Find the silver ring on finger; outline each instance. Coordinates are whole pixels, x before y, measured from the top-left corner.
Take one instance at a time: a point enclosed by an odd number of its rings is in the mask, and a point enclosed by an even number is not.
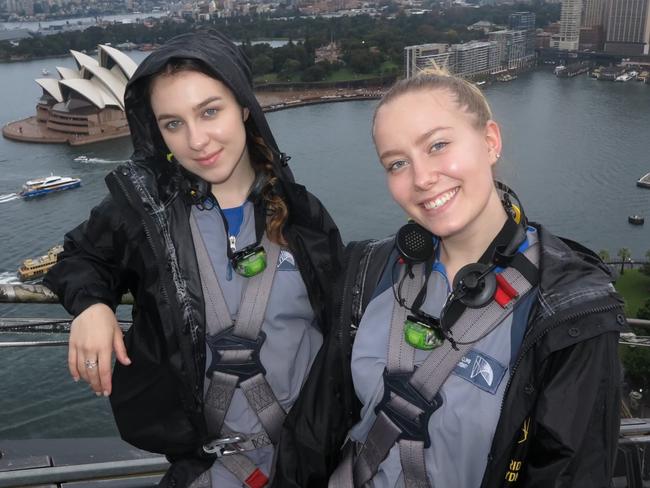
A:
[[[93,369],[97,367],[98,363],[99,362],[95,359],[85,359],[84,362],[85,367],[88,369]]]

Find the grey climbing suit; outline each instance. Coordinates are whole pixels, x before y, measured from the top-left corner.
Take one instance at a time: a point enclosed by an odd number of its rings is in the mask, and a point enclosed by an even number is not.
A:
[[[267,267],[263,272],[247,280],[237,318],[233,321],[206,247],[197,225],[196,219],[193,214],[190,219],[191,229],[198,260],[202,286],[205,302],[208,340],[217,341],[213,348],[220,355],[211,374],[205,398],[205,413],[209,434],[215,440],[203,446],[205,451],[217,455],[217,460],[244,484],[256,473],[257,467],[252,460],[240,453],[276,443],[286,414],[265,378],[259,355],[265,336],[261,330],[281,249],[264,235],[262,242],[267,254]],[[250,406],[257,416],[264,431],[252,436],[230,431],[224,427],[224,421],[237,387],[243,392]]]
[[[419,367],[415,368],[416,349],[407,344],[404,337],[403,326],[407,313],[406,309],[394,302],[390,330],[386,368],[384,375],[384,396],[376,410],[377,416],[363,444],[348,442],[344,459],[330,479],[329,488],[371,487],[373,477],[393,446],[397,443],[405,487],[412,488],[430,488],[432,484],[427,475],[424,451],[430,444],[428,428],[430,415],[439,407],[440,400],[438,391],[454,368],[476,341],[486,336],[493,330],[511,313],[516,299],[503,307],[493,300],[479,309],[467,308],[452,327],[453,338],[458,342],[458,350],[454,349],[449,341],[431,352]],[[517,298],[524,296],[533,286],[516,268],[508,267],[502,273],[502,277],[517,291]],[[424,264],[414,267],[414,277],[404,282],[404,293],[407,304],[413,302],[424,281]],[[538,246],[535,241],[523,254],[537,269],[538,257]]]

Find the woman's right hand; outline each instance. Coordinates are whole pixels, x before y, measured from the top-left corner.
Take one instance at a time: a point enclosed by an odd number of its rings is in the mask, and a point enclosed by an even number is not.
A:
[[[68,365],[70,373],[76,382],[81,378],[88,382],[96,394],[107,396],[111,394],[111,359],[114,350],[116,358],[121,364],[127,366],[132,363],[127,354],[122,332],[118,324],[116,316],[110,307],[101,303],[96,303],[87,308],[72,321],[69,342]]]

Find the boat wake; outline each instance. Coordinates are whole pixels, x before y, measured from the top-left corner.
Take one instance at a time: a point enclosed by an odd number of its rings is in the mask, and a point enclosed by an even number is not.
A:
[[[86,164],[123,164],[129,162],[129,160],[112,160],[108,159],[87,157],[82,155],[75,158],[74,157],[74,161],[79,162]]]
[[[12,193],[8,194],[0,195],[0,203],[4,203],[12,201],[17,199],[21,196],[17,193]]]
[[[14,272],[0,272],[0,284],[19,284],[21,283],[17,277],[16,273]]]

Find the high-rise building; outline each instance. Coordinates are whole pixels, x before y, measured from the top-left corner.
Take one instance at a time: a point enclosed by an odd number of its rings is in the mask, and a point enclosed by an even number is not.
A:
[[[525,31],[526,41],[526,56],[533,56],[534,54],[536,39],[536,18],[535,13],[529,12],[516,12],[509,15],[509,29],[513,31]]]
[[[449,45],[441,43],[429,43],[431,44],[414,45],[405,47],[405,76],[408,78],[414,76],[419,72],[434,65],[444,68],[451,69],[450,64],[451,53],[449,51]]]
[[[579,45],[579,31],[581,24],[582,0],[562,0],[560,24],[560,31],[558,35],[552,37],[551,43],[551,47],[557,48],[561,50],[569,50],[567,51],[577,50]]]
[[[528,55],[528,31],[522,30],[502,30],[490,32],[488,35],[489,40],[495,42],[497,47],[497,55],[500,67],[504,69],[511,69],[521,67],[534,58],[534,51]]]
[[[605,51],[618,54],[631,55],[649,53],[650,37],[650,0],[609,0],[606,11],[606,30]]]
[[[590,28],[604,25],[606,0],[583,0],[583,5],[581,19],[581,27]]]
[[[410,46],[405,47],[405,69],[407,78],[413,76],[434,66],[443,67],[447,69],[452,73],[462,76],[471,76],[491,73],[499,70],[499,56],[497,43],[492,41],[488,42],[471,41],[463,44],[455,44],[450,46],[445,44],[429,44]]]
[[[509,15],[509,28],[512,30],[535,30],[536,26],[535,27],[536,18],[535,13],[531,12],[516,12]]]
[[[454,54],[454,67],[453,72],[460,76],[471,76],[479,74],[487,74],[496,71],[499,67],[498,50],[497,43],[490,41],[486,42],[472,41],[462,44],[455,44],[451,46],[451,50]]]

